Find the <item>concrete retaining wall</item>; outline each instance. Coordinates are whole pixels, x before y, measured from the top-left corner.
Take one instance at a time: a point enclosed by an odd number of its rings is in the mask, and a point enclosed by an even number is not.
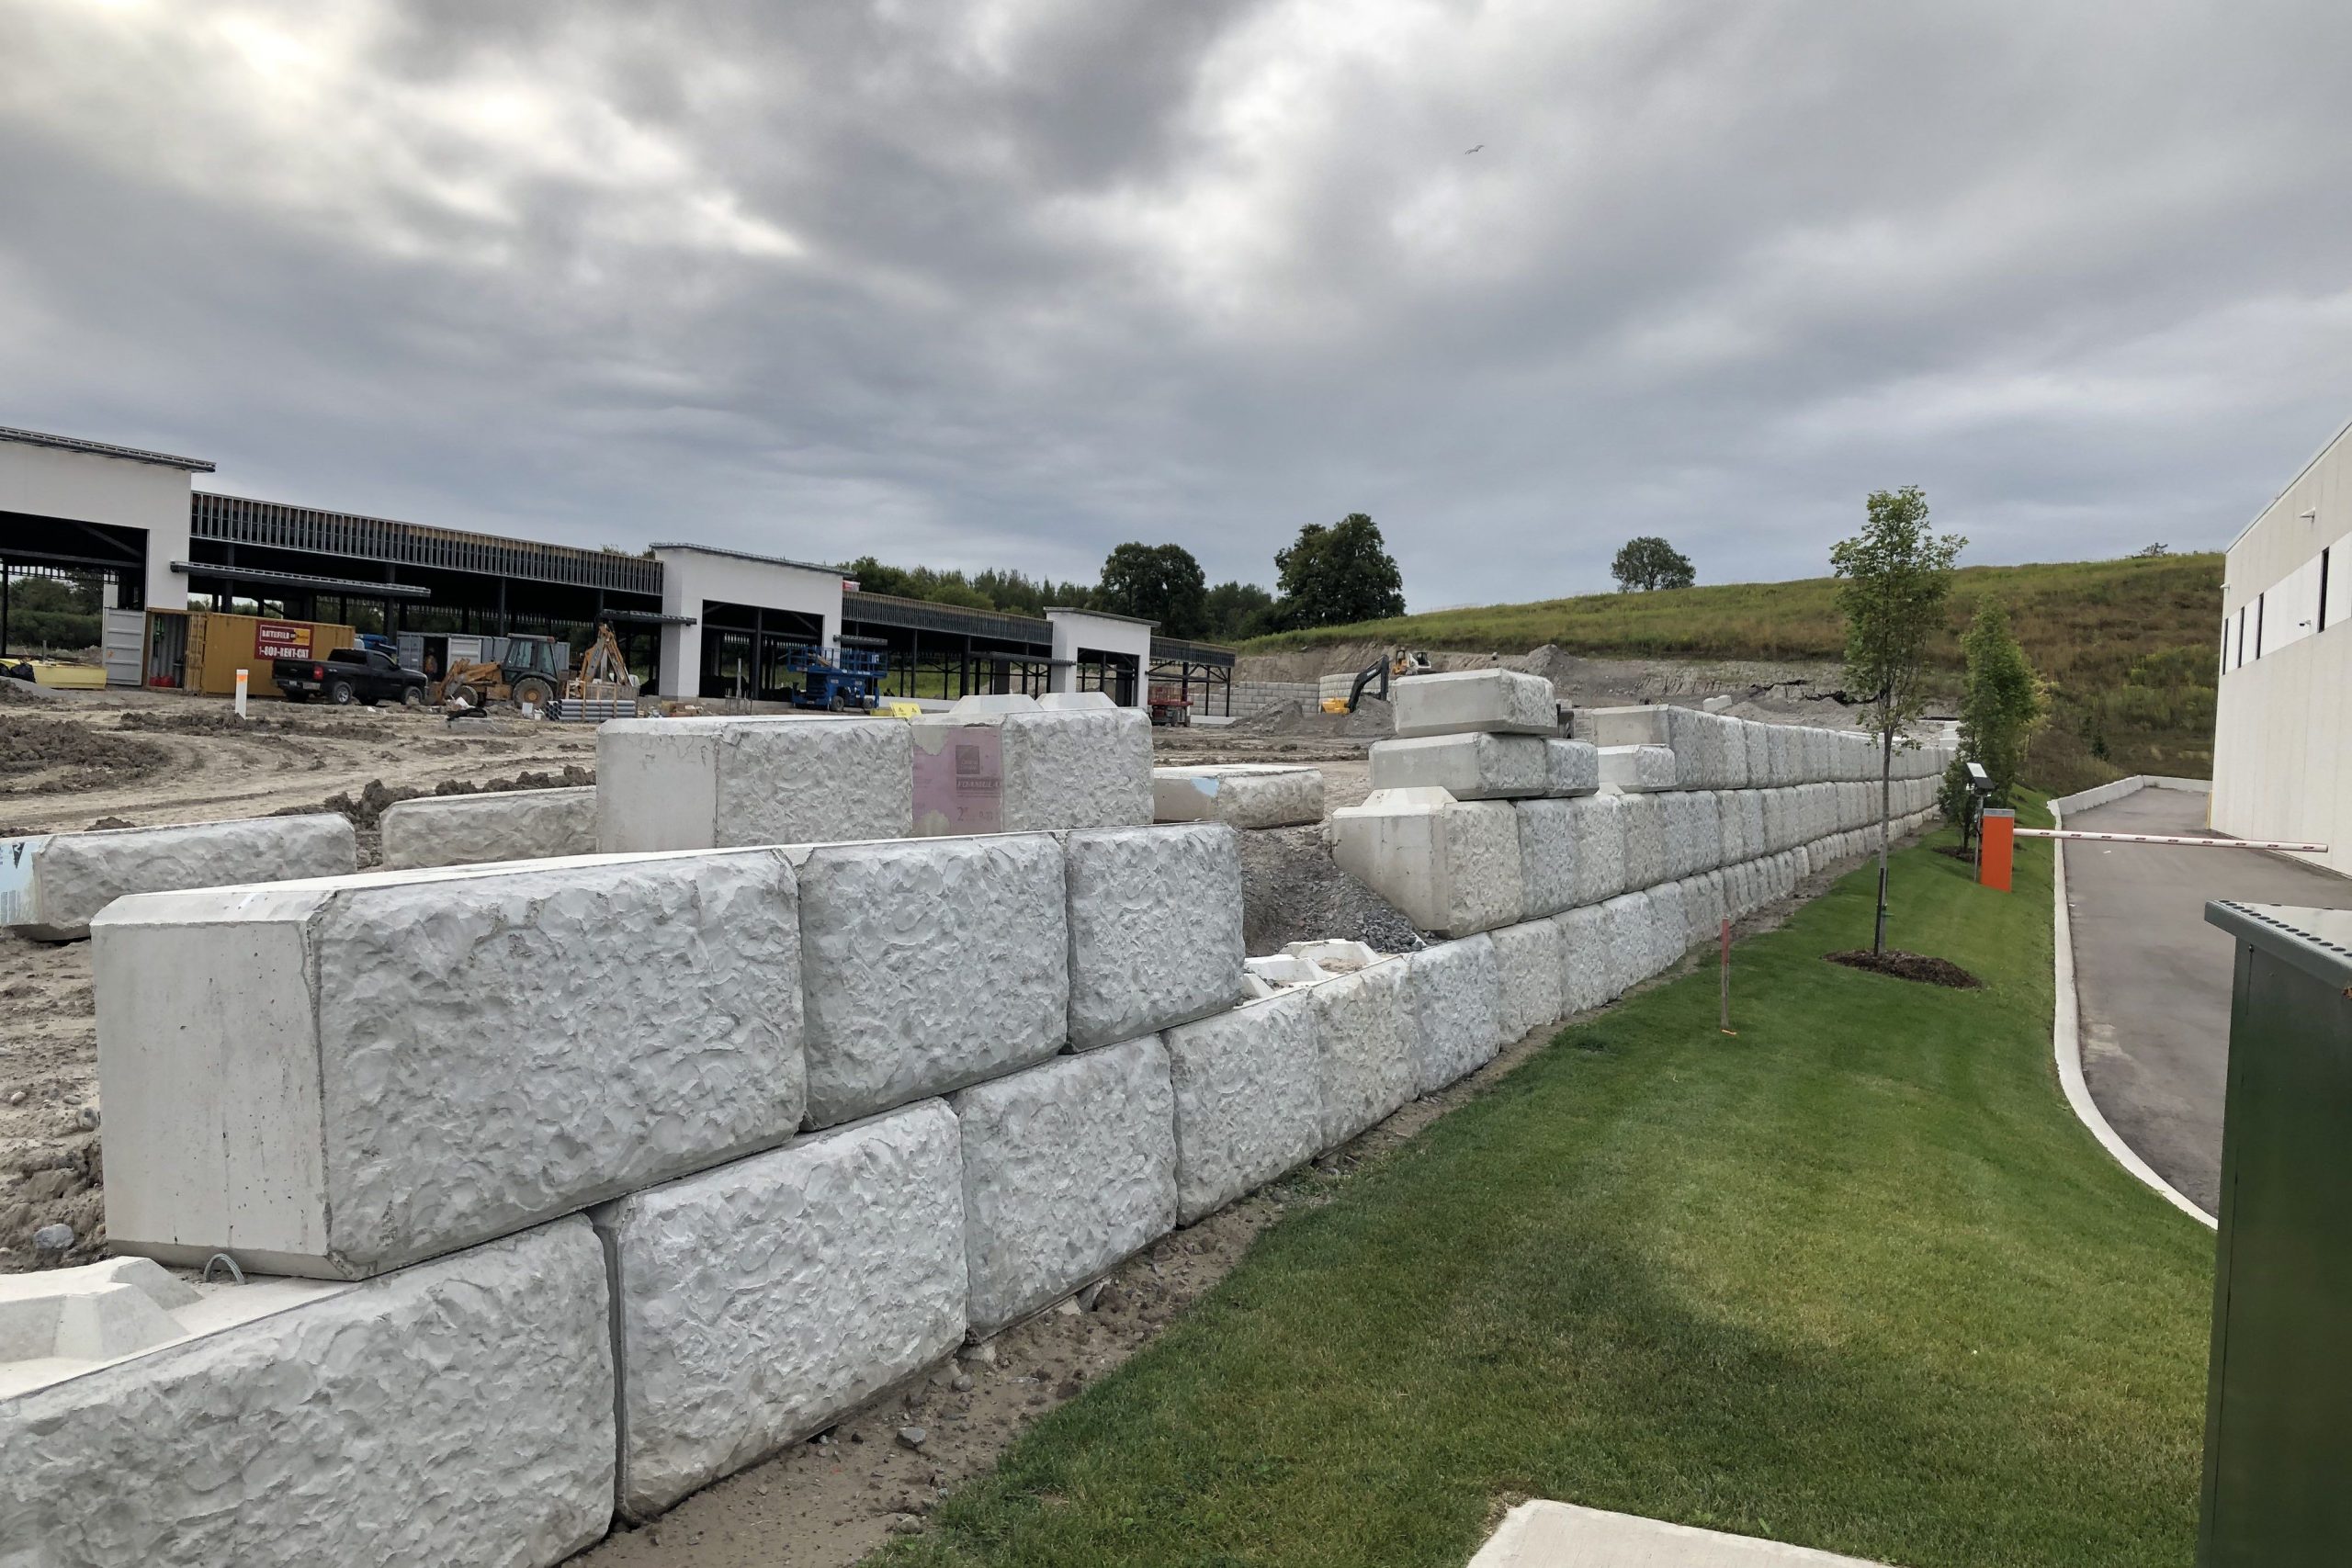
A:
[[[1307,990],[1295,989],[1167,1031],[1165,1039],[1173,1091],[1178,1222],[1188,1225],[1313,1157],[1322,1142],[1315,998]]]
[[[349,820],[338,814],[316,814],[168,827],[107,829],[0,840],[0,925],[38,941],[69,941],[87,937],[90,921],[116,898],[140,894],[348,874],[356,869],[356,840]]]
[[[1492,944],[1498,978],[1498,1033],[1502,1044],[1508,1045],[1565,1016],[1561,937],[1556,924],[1551,919],[1539,919],[1497,929],[1487,935]]]
[[[1408,956],[1407,982],[1411,1012],[1417,1094],[1435,1092],[1495,1058],[1503,1042],[1500,1021],[1500,979],[1493,945],[1485,934],[1425,948]]]
[[[1241,994],[1244,953],[1241,869],[1236,831],[1219,823],[1074,831],[1066,840],[1069,945],[1069,1040],[1079,1050],[1115,1043],[1233,1006]]]
[[[597,790],[593,786],[575,788],[524,790],[418,798],[394,804],[380,815],[382,865],[387,869],[406,869],[585,855],[597,849]]]
[[[822,842],[905,836],[913,830],[911,750],[908,723],[895,719],[825,719],[772,716],[614,720],[597,728],[598,848],[612,852]]]
[[[1418,1070],[1405,958],[1391,958],[1353,974],[1334,978],[1314,987],[1321,1149],[1335,1149],[1410,1101],[1418,1090]]]
[[[1236,829],[1259,829],[1320,822],[1324,814],[1325,786],[1323,774],[1314,768],[1234,764],[1190,767],[1161,767],[1153,769],[1152,783],[1155,820],[1164,823],[1217,820]]]

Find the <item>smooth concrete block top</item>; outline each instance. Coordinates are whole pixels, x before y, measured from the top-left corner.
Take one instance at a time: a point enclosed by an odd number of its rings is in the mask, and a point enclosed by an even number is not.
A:
[[[1541,919],[1578,904],[1578,875],[1583,823],[1589,819],[1584,799],[1555,798],[1523,801],[1515,805],[1520,842],[1522,913],[1527,919]]]
[[[1319,822],[1324,815],[1325,782],[1321,772],[1314,768],[1236,764],[1218,766],[1154,768],[1152,781],[1155,819],[1160,822],[1218,821],[1237,829],[1260,829]]]
[[[0,924],[38,941],[68,941],[85,937],[91,919],[117,897],[141,894],[348,874],[356,869],[356,840],[349,820],[338,813],[322,813],[166,827],[105,829],[0,840]]]
[[[1069,1040],[1075,1048],[1087,1049],[1128,1040],[1232,1006],[1241,993],[1244,957],[1242,878],[1236,831],[1221,823],[1075,830],[1066,840],[1069,942]]]
[[[1397,736],[1407,738],[1469,732],[1552,734],[1558,732],[1557,703],[1550,681],[1539,676],[1496,668],[1411,676],[1391,684]]]
[[[1545,743],[1547,764],[1545,795],[1556,797],[1577,796],[1593,794],[1600,784],[1598,748],[1589,740],[1547,738]]]
[[[1515,804],[1502,801],[1458,803],[1442,789],[1376,791],[1361,806],[1333,812],[1324,835],[1339,865],[1395,906],[1420,930],[1463,936],[1519,919],[1522,908],[1519,833]]]
[[[1498,979],[1498,1034],[1505,1046],[1553,1023],[1564,1015],[1561,941],[1557,926],[1551,919],[1535,919],[1497,929],[1487,934],[1493,945]]]
[[[1602,906],[1595,905],[1576,908],[1554,919],[1560,942],[1562,1016],[1576,1015],[1603,1005],[1616,992]]]
[[[1469,1568],[1878,1568],[1861,1560],[1781,1543],[1538,1499],[1513,1506],[1493,1536],[1470,1561]]]
[[[608,852],[841,841],[907,836],[914,827],[910,725],[898,719],[770,716],[613,720],[597,728],[598,848]]]
[[[1667,746],[1671,744],[1668,706],[1664,705],[1634,705],[1579,709],[1576,716],[1578,733],[1600,748],[1644,746]]]
[[[1418,1066],[1408,991],[1408,960],[1400,956],[1310,988],[1316,1010],[1321,1149],[1334,1149],[1380,1122],[1414,1098],[1418,1090]]]
[[[425,797],[396,803],[380,815],[382,863],[385,869],[407,869],[586,855],[596,852],[598,804],[594,785],[572,788],[536,789]]]
[[[1082,711],[1113,709],[1118,705],[1108,694],[1101,691],[1050,692],[1040,695],[1035,700],[1040,711]]]
[[[1320,1146],[1320,1111],[1315,1008],[1311,990],[1296,989],[1170,1030],[1165,1036],[1174,1099],[1179,1224],[1190,1224],[1311,1158]]]
[[[1168,1053],[1157,1035],[1061,1059],[958,1092],[952,1102],[961,1128],[971,1333],[984,1337],[1066,1295],[1174,1227],[1177,1203],[1175,1116]]]
[[[542,1568],[565,1560],[605,1534],[614,1507],[615,1387],[604,1258],[587,1221],[571,1218],[105,1368],[0,1404],[0,1560],[47,1568],[308,1568],[325,1563]]]
[[[805,1092],[795,876],[782,852],[749,851],[516,863],[153,895],[119,902],[94,923],[99,1064],[107,1115],[108,1240],[117,1250],[193,1263],[220,1249],[264,1271],[351,1279],[417,1261],[782,1141],[799,1124]]]
[[[967,1287],[958,1123],[944,1100],[930,1100],[619,1200],[596,1216],[612,1247],[625,1414],[619,1498],[625,1514],[647,1517],[703,1485],[824,1428],[862,1402],[948,1353],[965,1336]]]
[[[1599,756],[1600,783],[1629,792],[1668,791],[1678,787],[1677,759],[1671,749],[1659,746],[1600,747]]]
[[[800,924],[807,1012],[809,1127],[833,1125],[1025,1066],[1055,1055],[1066,1040],[1069,1005],[1069,938],[1062,844],[1050,835],[1032,834],[823,846],[799,851]]]
[[[1434,1093],[1495,1058],[1501,1045],[1499,976],[1492,942],[1483,934],[1423,949],[1408,956],[1408,991],[1412,1015],[1418,1094]]]
[[[1377,741],[1370,749],[1370,782],[1373,790],[1428,787],[1442,788],[1461,801],[1542,796],[1548,792],[1549,768],[1546,737],[1521,734],[1464,733]]]

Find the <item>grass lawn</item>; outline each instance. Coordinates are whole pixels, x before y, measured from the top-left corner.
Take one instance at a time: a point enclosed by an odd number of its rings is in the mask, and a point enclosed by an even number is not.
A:
[[[1894,942],[1962,963],[1988,982],[1975,993],[1925,987],[1823,964],[1820,953],[1869,942],[1871,872],[1855,873],[1783,929],[1735,950],[1736,1040],[1717,1033],[1713,972],[1691,974],[1577,1028],[1389,1158],[1347,1178],[1298,1178],[1299,1204],[1220,1287],[1152,1348],[1057,1412],[882,1561],[891,1564],[1462,1564],[1506,1500],[1534,1495],[1797,1542],[1917,1568],[2056,1564],[2158,1568],[2192,1562],[2212,1238],[2120,1172],[2066,1111],[2049,1060],[2052,1001],[2050,845],[2024,845],[2013,896],[1974,889],[1962,863],[1916,848],[1895,861]]]

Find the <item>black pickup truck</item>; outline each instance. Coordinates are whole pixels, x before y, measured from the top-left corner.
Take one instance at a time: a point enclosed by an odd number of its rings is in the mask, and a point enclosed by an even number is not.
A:
[[[302,702],[316,696],[333,704],[374,705],[387,698],[395,698],[412,706],[422,706],[432,698],[432,681],[424,671],[401,667],[392,656],[373,649],[350,648],[334,650],[318,659],[277,657],[272,663],[272,682],[288,701]]]

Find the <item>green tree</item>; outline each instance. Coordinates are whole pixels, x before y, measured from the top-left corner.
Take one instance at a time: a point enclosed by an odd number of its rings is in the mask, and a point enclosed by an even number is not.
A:
[[[1206,629],[1204,635],[1211,639],[1228,643],[1245,640],[1274,629],[1272,616],[1275,602],[1272,592],[1257,584],[1230,581],[1209,589],[1205,604]]]
[[[1863,727],[1880,739],[1882,750],[1882,825],[1873,952],[1883,952],[1892,802],[1892,755],[1895,745],[1916,746],[1903,736],[1904,728],[1921,712],[1929,642],[1943,625],[1954,564],[1966,541],[1961,536],[1931,533],[1928,501],[1918,486],[1907,486],[1898,491],[1871,492],[1867,502],[1863,531],[1833,546],[1830,559],[1840,583],[1836,601],[1846,623],[1845,682],[1865,703]]]
[[[1205,623],[1206,583],[1201,566],[1189,551],[1175,543],[1152,547],[1131,541],[1114,547],[1102,565],[1096,606],[1104,612],[1156,620],[1164,633],[1173,637],[1198,637]]]
[[[1294,544],[1275,555],[1280,597],[1274,616],[1283,628],[1298,628],[1373,621],[1400,616],[1406,612],[1400,572],[1372,517],[1352,513],[1336,525],[1305,525]]]
[[[1965,672],[1958,751],[1944,784],[1942,805],[1947,818],[1969,825],[1965,764],[1973,761],[1984,770],[1991,786],[1984,804],[1997,807],[2009,807],[2025,764],[2029,743],[2048,715],[2047,693],[2013,632],[2007,605],[1989,599],[1978,605],[1962,641]]]
[[[1611,570],[1621,592],[1651,591],[1690,587],[1695,581],[1695,570],[1690,560],[1674,548],[1667,539],[1657,536],[1639,536],[1628,541],[1616,554]]]

